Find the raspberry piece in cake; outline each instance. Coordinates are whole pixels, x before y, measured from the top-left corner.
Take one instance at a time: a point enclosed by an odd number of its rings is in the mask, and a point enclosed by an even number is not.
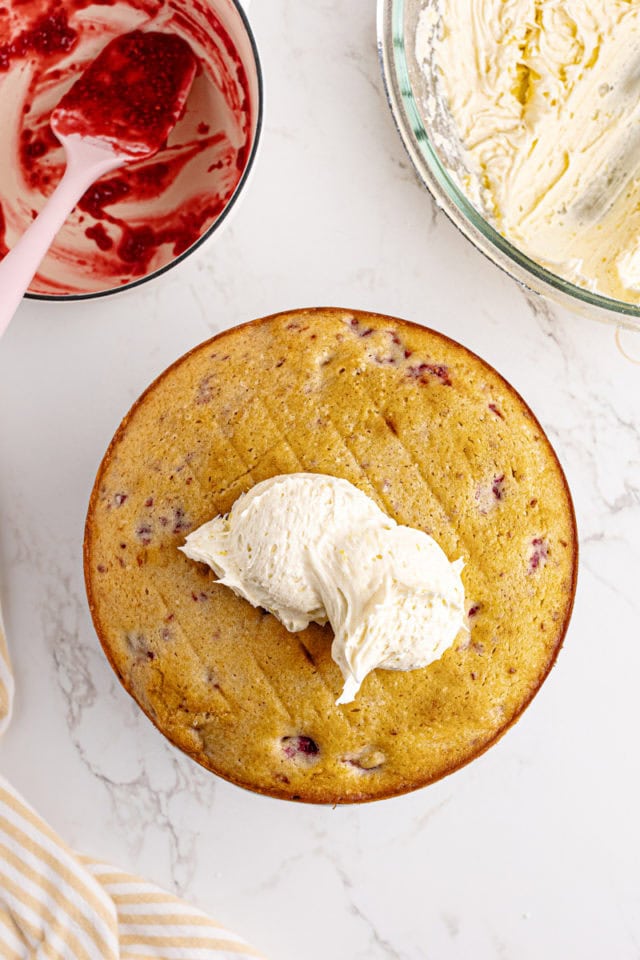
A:
[[[282,738],[282,748],[284,753],[287,758],[306,757],[311,757],[319,754],[319,748],[316,742],[310,737],[303,735],[289,736]]]

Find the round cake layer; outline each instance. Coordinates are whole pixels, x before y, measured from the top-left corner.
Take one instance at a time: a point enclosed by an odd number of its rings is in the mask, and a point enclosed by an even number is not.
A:
[[[571,499],[561,467],[538,422],[518,394],[484,361],[439,333],[386,316],[336,309],[309,309],[273,316],[224,332],[181,358],[153,383],[125,417],[102,461],[90,502],[85,535],[85,575],[92,617],[104,650],[127,690],[166,736],[205,767],[242,786],[278,797],[324,803],[364,801],[398,794],[432,782],[477,756],[501,735],[528,704],[552,666],[566,630],[576,589],[577,537]],[[317,472],[347,478],[397,521],[430,533],[451,560],[462,557],[469,626],[436,664],[409,672],[377,670],[366,678],[353,704],[335,705],[343,683],[331,656],[331,629],[314,626],[291,634],[275,618],[223,588],[208,567],[189,561],[178,549],[189,531],[230,508],[238,496],[263,479],[291,472]]]

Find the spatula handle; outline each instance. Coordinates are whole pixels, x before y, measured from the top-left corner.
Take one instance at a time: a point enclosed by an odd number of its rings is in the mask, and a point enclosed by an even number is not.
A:
[[[75,137],[70,137],[65,145],[67,152],[67,167],[58,185],[39,214],[11,250],[0,263],[0,338],[5,331],[33,277],[57,233],[84,192],[100,176],[122,165],[124,159],[105,146],[83,141]]]

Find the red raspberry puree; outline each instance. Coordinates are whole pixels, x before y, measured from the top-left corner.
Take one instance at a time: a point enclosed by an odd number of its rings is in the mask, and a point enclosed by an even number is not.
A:
[[[43,11],[42,0],[28,0],[0,8],[0,126],[6,134],[0,147],[0,257],[11,247],[54,189],[64,170],[64,152],[48,125],[52,109],[111,39],[128,32],[153,30],[184,37],[200,63],[185,110],[162,149],[151,158],[136,161],[97,182],[85,194],[60,233],[29,290],[53,294],[96,292],[117,287],[164,266],[194,243],[219,216],[233,194],[247,162],[252,138],[252,108],[246,74],[234,43],[213,10],[201,0],[132,0],[55,0]],[[154,63],[147,58],[139,77],[125,76],[111,64],[112,92],[117,98],[120,86],[129,90],[125,115],[110,114],[114,131],[137,122],[152,129],[144,112],[145,94],[171,96],[165,81],[177,64],[178,48],[170,37]],[[164,127],[153,128],[153,135],[163,144],[170,124],[165,110]],[[97,121],[109,112],[104,103],[91,106]],[[134,33],[131,42],[142,44],[144,35]],[[65,99],[65,108],[73,105],[74,92]],[[76,95],[82,96],[82,80]]]
[[[111,41],[65,95],[54,112],[56,134],[96,137],[111,144],[118,152],[134,159],[153,155],[163,146],[182,111],[196,71],[197,63],[189,45],[177,35],[150,31],[133,31]]]

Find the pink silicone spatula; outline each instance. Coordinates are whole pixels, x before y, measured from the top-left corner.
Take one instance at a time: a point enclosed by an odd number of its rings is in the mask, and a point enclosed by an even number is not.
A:
[[[129,162],[151,156],[165,144],[168,135],[181,115],[196,71],[196,59],[188,43],[174,34],[136,31],[117,37],[107,45],[61,100],[51,115],[51,127],[65,149],[67,165],[62,179],[37,217],[0,264],[0,337],[5,330],[56,234],[83,193],[99,177]]]

